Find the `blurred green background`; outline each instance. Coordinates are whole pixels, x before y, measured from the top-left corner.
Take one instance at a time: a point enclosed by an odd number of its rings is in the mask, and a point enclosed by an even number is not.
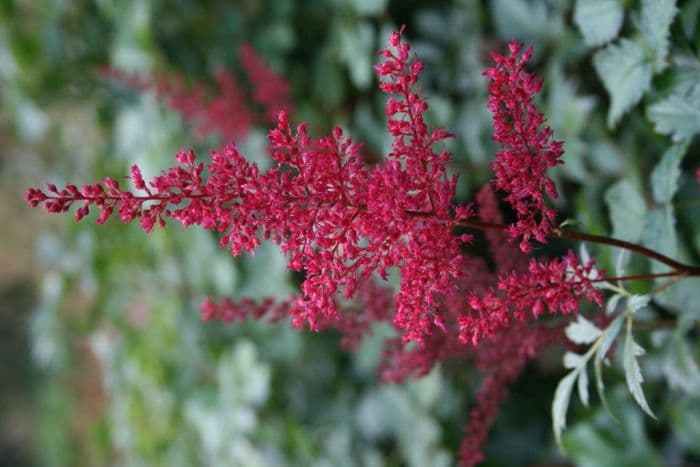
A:
[[[558,208],[594,232],[606,232],[610,225],[603,192],[616,180],[626,178],[643,191],[647,175],[669,142],[638,109],[611,130],[605,122],[609,99],[590,62],[594,48],[584,42],[574,19],[574,2],[562,0],[532,1],[244,0],[236,1],[152,0],[0,0],[0,188],[1,192],[0,293],[0,464],[19,466],[172,465],[452,466],[480,378],[464,362],[440,366],[423,379],[400,385],[380,385],[375,374],[382,341],[392,330],[379,327],[355,354],[342,352],[336,334],[301,334],[286,323],[202,324],[196,309],[203,296],[286,296],[295,285],[274,245],[264,245],[253,258],[232,259],[209,233],[173,225],[146,236],[136,225],[80,223],[26,208],[21,196],[26,187],[51,182],[87,183],[102,176],[121,177],[137,162],[149,178],[172,164],[176,151],[192,146],[202,158],[223,142],[215,135],[196,140],[187,124],[152,92],[137,92],[98,76],[98,67],[109,66],[125,72],[184,76],[187,81],[211,84],[219,66],[240,74],[237,46],[249,41],[268,65],[291,82],[296,121],[309,120],[312,134],[321,135],[338,122],[364,143],[368,161],[380,161],[389,146],[380,94],[371,68],[390,31],[406,23],[406,35],[427,66],[422,83],[428,96],[431,122],[456,132],[453,170],[461,175],[458,196],[465,200],[489,178],[493,149],[483,70],[489,63],[489,53],[513,37],[535,46],[534,68],[546,79],[541,105],[558,139],[566,141],[566,163],[555,171],[562,195]],[[615,424],[596,404],[589,410],[575,402],[565,440],[570,458],[563,457],[553,444],[548,410],[560,370],[559,355],[543,356],[516,384],[489,441],[486,465],[682,465],[700,460],[700,403],[695,386],[681,396],[663,384],[663,354],[647,357],[649,398],[662,416],[659,424],[644,418],[625,391],[623,378],[612,375],[608,391],[621,423]],[[266,165],[265,128],[253,128],[237,142],[246,157]],[[677,212],[687,255],[697,259],[697,208]],[[680,196],[698,199],[691,175],[684,175]],[[632,34],[633,15],[626,17],[620,34]],[[686,158],[685,169],[698,166],[697,155]],[[697,2],[684,2],[686,10],[697,16]],[[601,251],[601,263],[611,267],[610,253]],[[665,76],[658,76],[653,88],[663,90]],[[634,13],[637,2],[624,2]]]

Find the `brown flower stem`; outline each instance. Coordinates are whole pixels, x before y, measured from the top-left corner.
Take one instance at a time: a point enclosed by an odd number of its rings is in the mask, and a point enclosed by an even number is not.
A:
[[[637,253],[655,260],[676,270],[684,272],[690,275],[700,275],[700,267],[688,265],[679,262],[660,253],[637,244],[609,237],[591,234],[560,230],[556,230],[555,234],[561,238],[604,244],[621,248]]]
[[[684,264],[660,253],[637,244],[605,236],[556,229],[554,233],[556,237],[566,239],[582,241],[613,246],[631,251],[655,260],[670,267],[674,270],[670,273],[663,273],[660,275],[643,275],[643,277],[637,277],[631,276],[626,280],[651,278],[679,276],[683,275],[690,276],[700,276],[700,267]],[[508,225],[469,220],[463,220],[456,223],[456,225],[463,227],[481,230],[507,230]]]

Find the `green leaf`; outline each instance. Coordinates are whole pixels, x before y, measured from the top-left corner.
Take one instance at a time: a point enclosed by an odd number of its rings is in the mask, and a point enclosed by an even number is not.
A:
[[[635,295],[628,296],[627,302],[628,308],[630,313],[635,313],[648,305],[651,297],[648,295]]]
[[[653,66],[656,73],[666,67],[666,58],[668,54],[669,44],[669,32],[670,26],[677,11],[675,0],[642,0],[642,6],[639,27],[648,46],[653,50],[654,56]]]
[[[698,13],[700,13],[700,2],[696,1],[692,2],[688,2],[680,8],[680,17],[685,35],[688,39],[692,39],[695,33],[698,20]]]
[[[663,366],[664,372],[668,379],[668,383],[671,388],[677,387],[689,394],[695,393],[700,387],[700,371],[681,332],[674,332],[670,342]]]
[[[530,41],[536,38],[551,37],[561,32],[562,28],[561,16],[553,13],[546,3],[538,1],[518,0],[494,0],[488,3],[497,29],[503,37],[516,37]]]
[[[659,203],[669,203],[672,199],[678,188],[678,180],[680,176],[680,164],[687,150],[687,144],[685,145],[675,145],[669,148],[664,154],[661,160],[655,167],[651,176],[651,182],[654,199]]]
[[[577,387],[579,396],[584,406],[587,407],[589,406],[589,394],[588,387],[589,381],[588,376],[587,369],[584,365],[579,372],[579,375],[577,381],[578,382]]]
[[[361,89],[365,89],[371,84],[373,75],[372,68],[375,52],[374,50],[376,41],[374,28],[368,23],[363,22],[355,25],[343,25],[339,30],[340,54],[346,66],[347,70],[354,85]]]
[[[561,436],[562,431],[566,426],[566,415],[570,401],[573,385],[578,375],[578,371],[574,370],[561,379],[556,388],[551,410],[552,412],[552,416],[553,428],[557,445],[562,449]]]
[[[625,315],[621,313],[613,321],[605,330],[605,335],[597,351],[596,360],[603,360],[605,357],[620,331]]]
[[[667,205],[663,207],[654,209],[646,216],[642,238],[643,245],[649,248],[672,258],[676,257],[678,253],[678,243],[675,228],[676,221],[671,207]],[[651,269],[653,273],[658,273],[668,271],[669,267],[657,261],[651,260]]]
[[[611,314],[615,311],[620,300],[623,296],[620,294],[616,294],[612,296],[611,296],[608,301],[606,305],[606,314]]]
[[[644,395],[641,384],[644,380],[636,357],[644,354],[644,349],[639,346],[634,340],[629,328],[625,340],[623,355],[623,367],[625,372],[625,376],[629,391],[642,409],[651,417],[656,418],[649,407]]]
[[[621,329],[625,314],[621,312],[608,326],[604,331],[604,335],[594,358],[594,370],[596,381],[596,386],[597,392],[607,413],[614,419],[617,420],[610,408],[604,392],[604,385],[602,377],[602,364],[606,359],[607,354],[612,345],[615,341]],[[617,298],[616,303],[622,295],[614,295],[613,299]]]
[[[585,44],[591,46],[599,46],[615,38],[619,31],[622,24],[624,13],[622,1],[618,0],[577,0],[574,12],[574,21],[584,37]]]
[[[628,180],[621,180],[610,187],[605,194],[605,200],[610,212],[610,217],[613,228],[613,236],[627,241],[634,242],[639,241],[644,227],[644,220],[647,212],[646,203],[635,187]]]
[[[568,338],[573,342],[579,344],[586,344],[591,343],[596,340],[601,333],[601,330],[592,323],[584,318],[582,315],[579,315],[577,321],[569,324],[566,329],[565,332]]]
[[[563,64],[557,61],[551,61],[547,73],[546,82],[550,83],[547,103],[549,107],[548,120],[555,134],[561,139],[567,142],[564,157],[564,164],[560,166],[560,170],[570,177],[583,183],[587,181],[590,175],[586,165],[586,160],[590,154],[588,143],[583,141],[581,137],[583,131],[589,123],[591,113],[595,107],[597,101],[591,96],[577,94],[577,90],[572,80],[568,78],[563,68]]]
[[[377,15],[385,9],[387,4],[387,0],[351,0],[350,3],[358,13],[369,16],[373,15]]]
[[[639,101],[645,92],[649,89],[651,81],[651,68],[641,47],[628,39],[621,39],[618,43],[609,45],[604,49],[596,53],[593,59],[594,65],[598,74],[610,96],[611,102],[607,122],[610,127],[614,126],[622,116],[626,112]]]
[[[598,395],[606,411],[613,419],[617,421],[616,417],[612,412],[609,405],[608,401],[605,395],[605,388],[602,376],[602,360],[595,357],[594,362],[594,372],[596,380],[596,387]]]
[[[647,436],[642,415],[630,401],[623,400],[619,392],[611,394],[610,402],[615,410],[619,415],[619,424],[611,424],[602,414],[600,410],[590,416],[586,421],[577,424],[567,431],[564,440],[567,455],[576,466],[581,467],[660,467],[664,465],[657,453],[657,449]]]
[[[585,356],[571,352],[567,351],[564,355],[563,360],[563,364],[565,368],[570,369],[579,369],[584,366],[587,360]]]
[[[653,122],[655,130],[659,133],[671,135],[674,142],[678,142],[690,139],[700,131],[700,86],[687,86],[682,83],[672,90],[670,95],[654,103],[647,107],[647,118]]]
[[[620,249],[616,259],[615,266],[616,276],[625,276],[626,267],[630,256],[629,250]]]

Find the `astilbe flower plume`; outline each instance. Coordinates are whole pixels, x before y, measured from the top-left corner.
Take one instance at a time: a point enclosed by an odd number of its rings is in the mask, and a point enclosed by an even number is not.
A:
[[[133,166],[131,178],[139,194],[122,190],[117,181],[106,178],[103,183],[77,187],[69,183],[62,191],[51,185],[47,194],[38,189],[29,189],[24,197],[34,206],[41,203],[51,212],[65,212],[74,203],[81,203],[75,218],[81,220],[93,205],[99,209],[101,224],[116,210],[125,223],[137,219],[147,232],[170,216],[186,225],[198,225],[220,233],[220,244],[234,255],[257,248],[261,236],[274,240],[289,257],[288,267],[305,273],[300,292],[289,309],[296,325],[318,330],[324,322],[338,321],[336,292],[350,299],[355,293],[358,281],[376,275],[386,279],[387,268],[397,267],[401,273],[401,288],[396,297],[396,310],[393,320],[405,340],[421,341],[435,327],[444,328],[445,317],[438,313],[441,297],[453,289],[461,270],[460,241],[470,240],[468,235],[452,235],[458,222],[472,215],[469,207],[452,205],[457,177],[447,177],[445,166],[451,155],[444,150],[438,153],[432,148],[452,135],[441,129],[429,131],[423,117],[427,104],[416,86],[423,64],[410,54],[410,47],[394,32],[389,46],[380,53],[387,59],[375,68],[384,80],[379,87],[393,96],[387,102],[388,127],[394,144],[385,164],[367,167],[359,154],[360,148],[335,127],[331,135],[313,141],[303,124],[291,128],[287,112],[278,113],[277,127],[269,132],[271,155],[276,165],[264,173],[244,158],[233,144],[211,154],[208,179],[203,176],[204,164],[197,164],[191,150],[178,154],[178,164],[146,184],[138,167]]]
[[[489,268],[484,258],[464,255],[461,245],[472,241],[471,235],[460,233],[464,227],[502,224],[503,220],[494,191],[487,185],[477,196],[478,216],[471,204],[463,205],[454,202],[456,177],[447,175],[446,165],[451,156],[442,145],[452,135],[443,129],[430,130],[423,119],[428,105],[417,85],[423,66],[399,33],[393,33],[375,69],[381,79],[380,88],[389,95],[385,110],[393,146],[384,163],[370,166],[363,161],[360,147],[336,127],[329,136],[311,139],[305,123],[292,127],[286,110],[276,113],[276,125],[268,135],[273,166],[263,173],[231,144],[212,152],[208,164],[198,163],[192,150],[177,154],[178,164],[146,183],[138,166],[132,166],[129,178],[135,190],[124,190],[117,181],[106,177],[102,183],[28,189],[24,196],[31,206],[43,205],[48,212],[65,212],[77,203],[75,218],[81,221],[93,207],[99,211],[98,223],[103,223],[116,212],[123,222],[138,221],[147,233],[170,218],[217,232],[220,245],[235,256],[245,251],[252,254],[263,238],[273,240],[288,257],[288,268],[305,273],[298,293],[284,300],[206,300],[199,309],[203,320],[238,321],[249,318],[276,321],[290,315],[295,326],[315,330],[334,328],[342,333],[344,347],[355,348],[374,322],[391,321],[400,335],[386,342],[380,373],[384,380],[397,381],[424,375],[439,362],[476,356],[478,367],[487,374],[461,450],[462,465],[475,464],[498,405],[528,359],[549,342],[553,331],[534,322],[545,311],[572,315],[582,297],[601,304],[601,294],[592,285],[599,277],[592,260],[582,265],[572,253],[562,258],[525,261],[531,238],[543,243],[554,230],[554,211],[546,207],[544,193],[556,198],[556,189],[545,171],[560,162],[561,150],[532,101],[542,82],[523,70],[532,50],[519,57],[520,45],[511,44],[509,57],[494,55],[496,66],[485,73],[489,81],[489,107],[494,114],[495,140],[502,145],[494,163],[495,185],[518,215],[508,230],[491,230],[487,235],[495,270]],[[243,117],[245,112],[222,103],[222,107],[203,105],[214,122]],[[266,70],[250,49],[242,49],[241,56],[251,78],[263,80]],[[267,110],[285,96],[262,86],[252,98]],[[400,271],[400,290],[394,295],[375,281],[386,278],[391,267]],[[238,92],[235,83],[221,75],[220,84],[234,103]],[[182,109],[201,106],[203,91],[195,89],[195,97],[177,104]],[[486,364],[487,356],[499,354],[500,363]],[[520,237],[520,250],[505,240]]]
[[[391,322],[394,311],[393,292],[389,287],[382,286],[370,278],[360,280],[352,301],[344,300],[335,296],[335,305],[339,311],[337,315],[317,323],[319,330],[332,329],[339,331],[341,338],[341,346],[348,350],[356,350],[363,338],[371,334],[371,325],[381,322]],[[248,319],[276,322],[287,318],[294,303],[294,298],[280,300],[270,297],[258,301],[245,297],[235,301],[227,297],[218,302],[208,299],[204,300],[200,307],[200,315],[205,322],[216,319],[226,323],[234,321],[242,322]]]
[[[152,76],[125,73],[117,69],[107,67],[100,70],[101,75],[131,88],[141,90],[153,90],[168,108],[177,112],[187,124],[193,127],[195,137],[203,138],[215,133],[225,142],[245,136],[254,125],[275,124],[279,111],[291,112],[293,108],[290,98],[291,89],[288,82],[268,66],[249,43],[242,43],[238,49],[238,54],[243,71],[253,95],[248,98],[246,90],[233,73],[223,68],[217,69],[214,74],[215,88],[209,93],[206,85],[199,81],[188,84],[182,75],[167,76],[159,73]]]
[[[500,276],[496,287],[481,295],[471,294],[468,298],[468,311],[458,318],[461,329],[461,339],[466,343],[471,342],[475,344],[485,337],[492,337],[498,331],[511,325],[511,320],[537,319],[546,309],[552,314],[558,313],[569,314],[577,310],[582,297],[602,306],[602,293],[594,287],[593,281],[603,278],[602,272],[594,269],[595,263],[594,258],[582,265],[574,254],[570,250],[567,256],[550,260],[538,261],[532,258],[526,273],[511,272]]]
[[[476,367],[485,376],[477,394],[477,404],[469,413],[469,421],[465,429],[465,436],[461,443],[459,453],[461,467],[472,467],[484,460],[483,449],[489,432],[498,415],[498,407],[508,396],[508,385],[516,381],[525,368],[526,363],[534,358],[545,348],[562,343],[563,339],[562,326],[537,325],[525,322],[517,322],[512,326],[499,332],[495,339],[482,342],[474,352]]]
[[[508,228],[512,238],[521,237],[520,248],[526,252],[532,249],[531,238],[544,244],[555,228],[555,211],[546,206],[544,193],[553,198],[558,197],[555,183],[546,175],[547,170],[562,162],[563,147],[561,142],[552,139],[553,132],[544,122],[543,116],[534,105],[533,98],[541,90],[542,80],[524,69],[532,54],[531,46],[520,55],[521,45],[514,41],[509,44],[509,56],[504,56],[495,53],[491,56],[497,65],[483,72],[489,81],[488,107],[493,115],[494,127],[494,141],[502,147],[492,164],[495,175],[495,186],[506,193],[505,199],[516,212],[517,221]]]

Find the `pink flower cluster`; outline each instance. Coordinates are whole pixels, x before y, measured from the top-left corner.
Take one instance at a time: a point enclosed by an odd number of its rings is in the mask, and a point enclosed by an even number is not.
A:
[[[333,327],[341,332],[344,346],[354,349],[376,321],[392,321],[400,336],[386,342],[380,372],[383,379],[393,381],[424,375],[439,362],[473,356],[486,377],[461,450],[462,465],[477,463],[486,434],[509,385],[539,349],[556,341],[551,336],[562,331],[533,323],[543,312],[573,314],[582,298],[601,304],[601,294],[592,284],[603,276],[594,271],[594,261],[582,265],[572,252],[560,259],[526,261],[532,238],[542,243],[555,230],[555,212],[545,206],[545,194],[556,198],[557,191],[545,171],[560,162],[562,149],[532,101],[542,82],[523,70],[532,50],[519,57],[520,46],[512,42],[509,57],[494,55],[496,66],[485,73],[489,80],[489,107],[494,115],[496,141],[502,145],[494,163],[495,185],[518,215],[514,224],[504,227],[497,197],[488,184],[477,195],[478,214],[471,204],[463,205],[454,202],[456,178],[445,171],[450,155],[444,148],[444,140],[453,135],[442,129],[430,130],[423,119],[428,105],[417,84],[423,67],[399,33],[392,33],[388,47],[379,52],[383,60],[375,68],[381,79],[380,88],[390,95],[385,108],[393,147],[383,163],[370,166],[363,161],[360,147],[336,127],[330,136],[312,139],[305,123],[292,128],[287,111],[276,113],[276,127],[268,133],[273,166],[263,174],[231,144],[211,153],[210,163],[198,163],[190,150],[177,155],[178,164],[146,183],[136,165],[129,176],[135,192],[122,189],[117,181],[105,177],[103,184],[28,189],[24,196],[31,206],[43,205],[50,212],[66,212],[77,202],[76,220],[82,220],[93,207],[99,211],[98,223],[103,223],[116,212],[123,222],[138,220],[146,232],[170,218],[217,232],[222,246],[236,256],[245,251],[252,253],[263,238],[273,240],[288,257],[288,267],[305,274],[298,294],[286,300],[206,300],[199,311],[204,320],[240,321],[249,317],[276,321],[291,315],[295,326],[319,330]],[[205,104],[203,90],[195,90],[191,100],[184,91],[173,107],[214,123],[224,133],[232,134],[251,122],[244,109],[231,106],[242,99],[234,79],[224,73],[218,77],[223,96]],[[467,227],[486,228],[494,271],[482,257],[466,255],[461,246],[472,241],[471,235],[460,233]],[[260,86],[252,97],[267,111],[286,98],[286,89],[280,83]],[[240,55],[252,81],[275,83],[250,48],[243,48]],[[375,280],[386,279],[390,268],[400,271],[400,290],[394,295]],[[520,250],[508,241],[520,237]]]
[[[593,286],[593,281],[603,278],[602,272],[594,270],[595,261],[592,259],[582,266],[573,252],[569,251],[567,256],[539,262],[532,258],[526,273],[512,272],[501,276],[498,281],[497,289],[493,289],[482,295],[471,294],[468,298],[469,310],[458,319],[461,330],[460,337],[466,343],[471,342],[475,344],[485,337],[494,336],[496,332],[511,325],[511,320],[537,319],[547,308],[551,314],[557,313],[568,314],[576,311],[583,297],[602,306],[602,293]]]
[[[451,134],[441,129],[429,131],[422,117],[428,105],[415,88],[423,64],[410,55],[409,46],[394,32],[389,47],[381,52],[386,59],[376,70],[385,79],[380,88],[393,95],[387,102],[388,127],[393,139],[393,149],[384,165],[366,166],[359,154],[360,148],[336,128],[332,135],[312,141],[304,123],[292,130],[286,112],[279,112],[276,128],[270,131],[271,155],[276,165],[262,175],[231,144],[219,152],[212,152],[208,179],[202,178],[203,164],[196,164],[192,151],[178,154],[178,164],[146,185],[137,167],[132,168],[132,179],[141,196],[122,190],[114,179],[80,188],[69,185],[61,192],[30,189],[25,196],[33,206],[43,202],[50,212],[65,212],[73,202],[82,202],[76,218],[84,217],[92,205],[99,207],[101,223],[117,209],[123,222],[139,219],[143,229],[149,232],[155,223],[162,225],[166,216],[179,220],[186,226],[195,224],[219,232],[221,245],[236,255],[244,250],[253,251],[263,237],[273,239],[289,257],[289,268],[306,272],[301,291],[290,310],[296,325],[319,329],[322,323],[339,319],[335,296],[340,292],[348,299],[354,295],[359,280],[368,278],[374,273],[386,279],[387,269],[395,267],[401,271],[401,289],[396,298],[395,325],[402,331],[404,340],[422,340],[434,324],[444,328],[445,317],[438,312],[441,297],[452,290],[461,272],[460,242],[469,240],[469,235],[453,236],[456,224],[472,215],[469,207],[452,205],[456,178],[447,176],[445,166],[451,154],[432,150]]]
[[[120,83],[139,90],[153,89],[169,108],[179,113],[185,121],[194,127],[195,137],[202,138],[215,133],[225,142],[244,136],[256,124],[274,124],[279,111],[284,110],[288,112],[292,110],[289,83],[267,66],[250,44],[244,43],[237,49],[242,67],[253,94],[248,98],[244,88],[232,73],[224,69],[220,69],[215,72],[216,91],[210,96],[204,83],[196,82],[188,86],[183,76],[157,76],[149,77],[127,74],[113,68],[105,68],[100,71],[102,75]]]
[[[477,405],[469,412],[469,421],[465,429],[465,435],[460,446],[460,467],[472,467],[484,460],[483,449],[489,432],[498,415],[498,407],[508,396],[508,385],[516,381],[524,369],[527,362],[537,356],[542,349],[562,342],[562,327],[536,326],[530,323],[518,322],[508,329],[502,330],[494,340],[485,341],[474,351],[476,366],[485,377],[477,395]]]
[[[350,350],[356,350],[363,338],[371,334],[371,325],[382,321],[391,322],[394,311],[393,295],[390,288],[380,286],[376,281],[368,279],[359,282],[352,301],[345,300],[335,297],[336,306],[339,310],[338,314],[325,321],[317,323],[320,330],[333,328],[341,333],[341,347]],[[226,298],[217,303],[208,298],[200,305],[200,315],[205,322],[216,318],[227,323],[234,321],[244,321],[248,319],[259,320],[264,319],[270,322],[276,322],[287,318],[294,304],[294,299],[279,300],[269,297],[259,302],[249,298],[243,298],[237,301]]]
[[[500,144],[501,149],[492,165],[495,175],[495,186],[506,193],[505,199],[517,213],[517,221],[508,228],[512,238],[521,237],[520,248],[526,252],[532,250],[531,238],[543,244],[555,228],[555,210],[546,207],[544,194],[556,199],[558,195],[554,182],[545,174],[547,170],[562,162],[563,148],[561,142],[552,139],[552,130],[544,124],[543,116],[534,105],[533,98],[541,89],[542,80],[525,71],[525,66],[531,57],[533,48],[528,48],[520,57],[521,45],[514,41],[509,44],[510,55],[504,57],[495,53],[491,56],[497,65],[483,72],[489,81],[488,107],[493,115],[494,125],[494,141]]]

